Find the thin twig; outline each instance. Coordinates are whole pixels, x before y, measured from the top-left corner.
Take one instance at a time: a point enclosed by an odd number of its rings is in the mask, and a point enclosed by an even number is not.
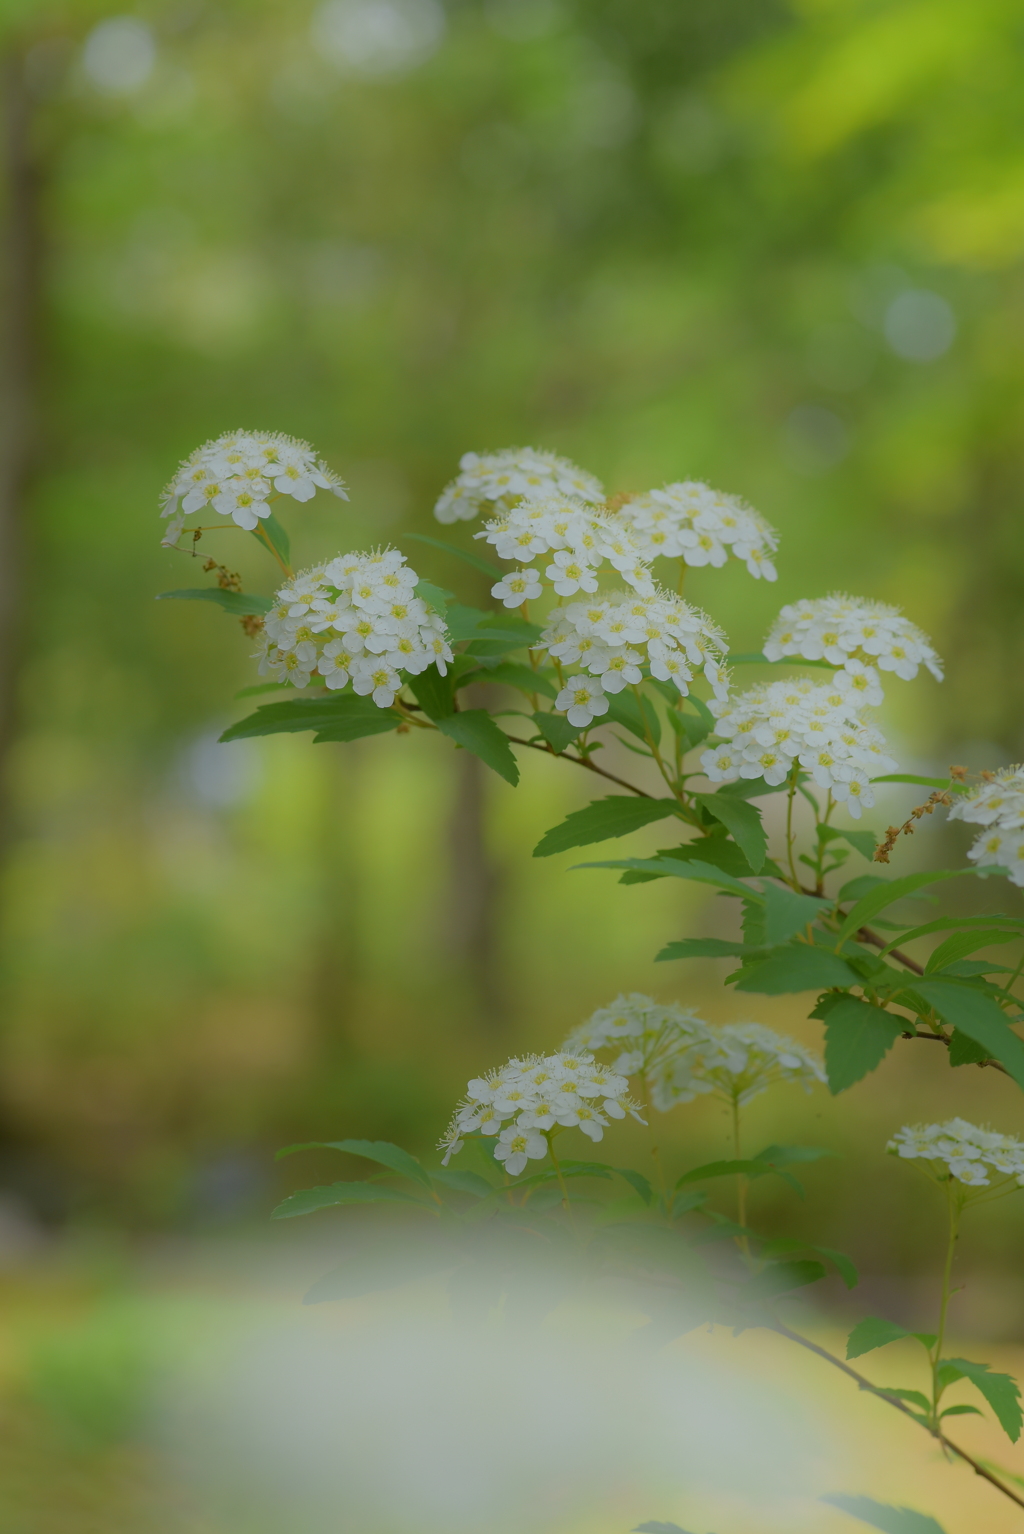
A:
[[[1018,1506],[1024,1508],[1024,1499],[1009,1488],[981,1463],[947,1438],[940,1429],[934,1429],[924,1422],[898,1397],[875,1385],[848,1364],[819,1345],[791,1329],[774,1318],[771,1329],[808,1350],[840,1370],[858,1383],[859,1387],[881,1398],[915,1422],[947,1449],[968,1464],[976,1473]]]
[[[598,766],[588,758],[576,756],[569,756],[564,753],[553,753],[561,759],[577,764],[625,788],[638,796],[652,799],[656,797]],[[538,750],[550,755],[548,747],[537,742],[525,740],[509,735],[508,740],[512,743]]]
[[[881,935],[866,927],[858,929],[857,938],[881,949],[887,946],[886,939]],[[913,972],[921,976],[925,974],[924,968],[917,962],[894,947],[890,952],[891,956]]]

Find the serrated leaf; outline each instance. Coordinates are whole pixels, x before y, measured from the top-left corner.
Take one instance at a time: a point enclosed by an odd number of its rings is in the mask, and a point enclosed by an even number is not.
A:
[[[542,711],[533,713],[532,718],[540,733],[557,754],[562,754],[578,737],[582,732],[578,727],[573,725],[562,715]]]
[[[454,593],[437,586],[425,579],[420,579],[414,587],[414,594],[443,618],[446,616],[448,602],[455,600]]]
[[[760,886],[764,898],[763,911],[763,942],[767,947],[782,944],[816,920],[822,911],[830,908],[831,902],[816,897],[797,893],[789,889],[763,881]]]
[[[798,1250],[809,1251],[826,1258],[836,1269],[848,1289],[855,1287],[859,1281],[859,1274],[854,1264],[846,1255],[831,1248],[818,1245],[795,1238],[778,1238],[765,1244],[759,1254],[762,1259],[770,1260],[777,1255]]]
[[[921,925],[900,928],[899,934],[880,952],[884,955],[891,949],[908,943],[922,936],[941,931],[968,929],[989,925],[996,922],[1015,930],[1018,936],[1024,931],[1024,920],[999,914],[987,915],[937,918]],[[878,921],[877,925],[893,925]]]
[[[736,983],[737,990],[758,994],[779,995],[839,986],[849,986],[859,983],[859,977],[845,962],[832,953],[805,943],[793,943],[785,945],[763,960],[744,966]]]
[[[908,1026],[906,1021],[868,1002],[848,995],[829,1008],[826,1023],[824,1059],[830,1092],[835,1096],[850,1087],[874,1070]]]
[[[409,679],[409,685],[416,699],[429,719],[435,723],[455,713],[455,678],[450,671],[443,677],[437,668],[431,665],[418,675]]]
[[[899,899],[913,894],[918,890],[938,882],[975,873],[973,868],[915,873],[893,881],[886,881],[871,889],[857,901],[845,918],[837,936],[837,941],[841,941],[850,936],[863,926],[882,910]]]
[[[944,1386],[961,1378],[967,1378],[985,1398],[1009,1438],[1014,1442],[1019,1438],[1023,1422],[1019,1388],[1015,1380],[1007,1374],[992,1372],[990,1366],[957,1358],[942,1360],[938,1366],[937,1374],[940,1385]]]
[[[762,1302],[819,1281],[825,1277],[827,1270],[820,1262],[808,1260],[774,1262],[746,1281],[737,1292],[741,1303]]]
[[[557,695],[557,689],[545,675],[525,664],[513,662],[504,661],[494,666],[489,666],[479,677],[479,681],[491,681],[515,687],[529,695],[536,694],[553,700]]]
[[[871,874],[865,874],[856,877],[843,885],[838,892],[838,901],[858,900],[873,889],[889,883],[884,877]]]
[[[981,1416],[983,1415],[979,1408],[966,1404],[959,1404],[947,1408],[938,1414],[941,1419],[951,1415],[958,1415],[975,1414]]]
[[[842,1511],[885,1534],[945,1534],[943,1528],[933,1518],[906,1508],[901,1508],[879,1503],[867,1497],[835,1494],[821,1497],[821,1501]]]
[[[1024,1088],[1024,1043],[1011,1029],[1006,1015],[992,997],[968,982],[949,979],[928,978],[914,981],[913,988],[947,1023],[960,1030],[988,1050],[1007,1070],[1020,1087]]]
[[[252,594],[225,590],[215,587],[174,590],[158,594],[155,600],[184,600],[213,602],[232,616],[264,616],[274,607],[273,599]]]
[[[705,1164],[682,1175],[675,1185],[677,1189],[691,1183],[713,1179],[725,1176],[744,1175],[754,1179],[771,1173],[781,1178],[803,1198],[805,1192],[799,1182],[780,1167],[759,1159],[734,1158]]]
[[[656,961],[691,958],[711,958],[743,956],[754,951],[747,945],[714,938],[676,940],[668,944],[656,956]]]
[[[613,860],[575,865],[579,868],[621,868],[653,873],[657,875],[680,878],[708,884],[740,896],[746,900],[760,901],[763,897],[731,876],[712,866],[695,859],[687,861],[667,857],[651,859],[633,859]]]
[[[678,737],[684,754],[703,742],[711,732],[714,723],[708,724],[699,716],[684,712],[674,707],[669,707],[665,714],[668,722]]]
[[[607,696],[608,706],[607,712],[600,718],[600,723],[614,723],[620,725],[646,744],[652,741],[656,747],[661,740],[661,724],[656,710],[648,700],[627,690]]]
[[[573,848],[623,836],[676,813],[676,801],[671,799],[632,799],[622,795],[611,795],[569,814],[563,822],[546,832],[534,850],[534,857],[542,857]]]
[[[934,973],[974,952],[979,948],[1001,944],[1019,939],[1018,932],[991,928],[978,930],[957,932],[939,944],[927,961],[925,968],[927,974]]]
[[[391,710],[378,708],[371,700],[349,693],[332,696],[327,695],[276,702],[259,707],[255,712],[230,727],[220,737],[221,742],[280,733],[292,733],[308,730],[332,732],[320,738],[336,740],[349,740],[396,729],[401,719]]]
[[[428,545],[462,560],[497,581],[503,578],[505,572],[475,552],[463,549],[439,539],[430,536],[414,533],[407,533],[402,536]]]
[[[513,786],[519,782],[519,768],[507,737],[486,710],[473,709],[435,720],[437,728],[457,744],[470,751]]]
[[[401,1147],[390,1142],[355,1139],[346,1139],[336,1142],[306,1142],[286,1147],[276,1153],[276,1160],[298,1151],[313,1148],[332,1149],[364,1158],[385,1166],[397,1173],[419,1183],[430,1191],[431,1187],[431,1177],[418,1161]]]
[[[876,834],[865,828],[856,830],[839,828],[819,824],[818,831],[819,839],[823,844],[838,839],[844,840],[870,862],[873,858],[878,841]]]
[[[912,1335],[907,1330],[895,1323],[882,1318],[869,1317],[858,1323],[849,1334],[846,1351],[846,1360],[851,1360],[898,1340],[902,1340]]]
[[[760,872],[764,865],[768,844],[760,813],[754,806],[745,800],[716,793],[694,794],[694,799],[715,819],[724,825],[743,852],[753,872]]]
[[[994,1058],[986,1048],[957,1028],[954,1028],[950,1040],[948,1056],[949,1065],[953,1068],[966,1065],[977,1064],[984,1060]]]
[[[290,539],[286,529],[272,512],[266,518],[261,518],[256,528],[251,530],[253,536],[262,542],[261,530],[274,548],[281,560],[286,566],[290,564]]]
[[[357,1182],[338,1182],[333,1184],[301,1190],[289,1196],[273,1210],[270,1217],[276,1219],[292,1217],[309,1213],[320,1209],[339,1205],[393,1201],[421,1203],[415,1196],[379,1183]]]

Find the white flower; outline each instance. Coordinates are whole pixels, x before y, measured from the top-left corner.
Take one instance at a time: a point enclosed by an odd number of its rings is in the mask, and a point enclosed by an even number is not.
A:
[[[968,857],[980,867],[995,866],[1008,868],[1011,882],[1024,887],[1024,768],[1018,765],[1009,767],[991,775],[969,794],[958,798],[950,811],[950,817],[985,827],[968,852]]]
[[[590,594],[598,589],[598,581],[590,565],[570,551],[561,550],[555,553],[553,561],[546,569],[545,574],[552,582],[556,593],[561,596],[570,596],[581,590]]]
[[[587,504],[600,505],[606,497],[599,481],[567,460],[547,451],[528,448],[512,448],[489,454],[466,453],[460,461],[460,473],[444,490],[435,507],[435,518],[444,523],[473,519],[482,507],[508,509],[522,498],[548,494],[570,495]]]
[[[539,599],[543,589],[536,570],[528,568],[510,572],[491,588],[491,595],[501,601],[506,608],[515,608],[521,606],[524,602]]]
[[[1024,1141],[981,1128],[957,1117],[943,1124],[903,1126],[889,1142],[886,1150],[905,1159],[919,1159],[927,1162],[930,1173],[940,1178],[948,1174],[967,1187],[984,1187],[992,1184],[988,1169],[994,1170],[1000,1178],[1014,1179],[1018,1186],[1024,1186]]]
[[[210,506],[248,531],[273,511],[268,501],[273,492],[302,502],[311,498],[318,487],[329,490],[344,500],[348,498],[344,483],[323,463],[318,461],[310,444],[280,434],[241,431],[229,433],[203,445],[182,462],[162,495],[162,516],[171,519],[163,540],[164,546],[175,546],[187,515]]]
[[[277,591],[275,605],[265,620],[259,672],[306,687],[315,671],[332,691],[343,688],[350,682],[355,693],[370,696],[379,707],[390,707],[406,676],[417,676],[433,663],[443,675],[453,655],[442,619],[414,594],[417,577],[398,550],[385,549],[343,556],[295,576]]]
[[[801,678],[761,684],[737,696],[712,701],[709,706],[717,718],[716,733],[726,744],[709,748],[701,757],[701,766],[712,781],[725,782],[763,777],[770,786],[784,782],[796,765],[809,773],[819,787],[829,789],[835,799],[845,802],[854,819],[859,817],[862,806],[874,803],[870,779],[896,770],[898,764],[885,754],[885,740],[878,731],[863,720],[857,679],[867,668],[853,674],[853,684],[841,685],[838,677],[822,685]]]
[[[778,546],[777,534],[762,517],[738,498],[718,492],[701,482],[685,481],[630,498],[619,510],[618,516],[629,523],[636,538],[640,541],[642,558],[650,560],[659,555],[681,559],[690,566],[723,565],[730,555],[744,562],[752,576],[774,581],[777,574],[770,558]]]
[[[517,1177],[525,1168],[529,1159],[541,1159],[547,1154],[548,1144],[544,1134],[534,1129],[516,1124],[501,1131],[494,1152],[495,1158],[504,1162],[506,1173]]]
[[[577,498],[563,494],[547,494],[541,497],[522,499],[493,518],[474,536],[492,545],[500,558],[530,564],[538,555],[553,554],[553,559],[545,569],[560,595],[572,595],[579,590],[590,592],[597,590],[596,572],[606,560],[635,591],[652,592],[653,584],[649,569],[640,557],[639,546],[629,527],[616,515],[596,509]]]
[[[560,691],[555,701],[555,709],[566,712],[567,721],[580,729],[589,726],[595,717],[608,711],[608,702],[598,678],[582,675],[569,678],[566,687]]]
[[[921,663],[941,682],[943,675],[941,662],[926,635],[894,606],[833,593],[822,599],[802,601],[783,607],[763,646],[765,656],[772,661],[798,656],[807,660],[824,660],[837,667],[843,667],[857,679],[867,668],[870,679],[854,683],[865,702],[880,702],[881,690],[874,667],[892,672],[906,680],[914,679]]]

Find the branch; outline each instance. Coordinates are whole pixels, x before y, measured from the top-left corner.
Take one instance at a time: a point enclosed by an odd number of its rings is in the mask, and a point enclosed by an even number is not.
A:
[[[552,752],[548,746],[509,735],[508,739],[511,743],[537,750],[583,767],[623,787],[637,796],[652,799],[656,797],[598,766],[588,758]]]
[[[948,1439],[940,1428],[930,1427],[898,1397],[888,1394],[883,1388],[876,1386],[848,1364],[811,1340],[792,1330],[780,1321],[773,1319],[772,1329],[826,1361],[854,1380],[860,1388],[880,1397],[923,1428],[945,1448],[967,1463],[977,1475],[989,1482],[993,1487],[1017,1505],[1024,1508],[1024,1499],[1008,1487],[981,1463]]]
[[[886,938],[865,927],[858,929],[857,938],[881,949],[887,946]],[[913,972],[920,976],[925,974],[924,968],[914,960],[895,948],[890,950],[891,956]]]

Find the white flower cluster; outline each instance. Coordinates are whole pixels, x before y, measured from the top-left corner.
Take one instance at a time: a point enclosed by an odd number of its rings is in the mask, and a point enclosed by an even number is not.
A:
[[[543,571],[559,596],[596,592],[598,585],[596,571],[607,560],[630,586],[643,593],[653,592],[654,586],[649,567],[641,560],[639,547],[628,526],[613,514],[596,511],[579,499],[559,494],[525,499],[486,523],[483,531],[474,535],[492,545],[500,558],[530,566],[539,555],[552,556]],[[504,581],[492,590],[511,606]],[[537,580],[537,572],[532,569],[517,570],[514,575]]]
[[[435,507],[435,517],[442,523],[473,519],[484,505],[509,509],[519,498],[553,494],[570,495],[586,503],[600,505],[605,499],[604,489],[597,479],[567,460],[547,451],[528,448],[512,448],[489,454],[466,453],[460,460],[460,473],[444,490]]]
[[[762,648],[769,661],[798,656],[806,660],[824,660],[837,667],[878,667],[884,671],[891,671],[904,680],[912,680],[923,663],[937,680],[943,680],[942,663],[926,635],[894,606],[834,593],[822,599],[805,600],[783,607]]]
[[[631,498],[620,508],[620,515],[632,526],[646,560],[659,556],[682,559],[688,566],[723,566],[730,555],[744,562],[752,576],[774,581],[778,576],[771,558],[779,546],[777,533],[759,514],[737,497],[727,495],[699,482],[685,480]]]
[[[859,818],[862,807],[874,804],[870,778],[897,770],[898,764],[885,754],[885,738],[859,716],[860,699],[850,673],[842,672],[822,686],[800,678],[759,685],[725,702],[712,701],[709,706],[717,719],[716,734],[726,742],[702,754],[701,763],[710,780],[717,782],[762,778],[770,785],[782,784],[796,763],[809,772],[818,786],[829,789],[835,799],[845,802],[853,818]]]
[[[351,681],[354,693],[371,696],[378,707],[389,708],[402,684],[401,672],[417,675],[435,663],[443,676],[453,656],[443,620],[414,593],[418,578],[397,549],[345,555],[296,576],[276,593],[276,605],[266,617],[259,673],[305,688],[315,671],[332,691],[343,688]]]
[[[903,1126],[888,1144],[886,1150],[903,1158],[927,1160],[931,1173],[944,1177],[947,1173],[966,1186],[984,1187],[991,1184],[990,1171],[994,1171],[1002,1177],[1015,1179],[1018,1186],[1024,1187],[1024,1143],[1016,1138],[980,1128],[960,1118],[954,1118],[942,1124]]]
[[[539,644],[568,669],[579,665],[589,674],[570,676],[555,705],[575,725],[583,727],[608,708],[606,696],[642,682],[646,670],[653,678],[672,682],[683,696],[687,694],[696,670],[700,669],[719,697],[727,697],[729,679],[723,669],[723,654],[729,648],[723,634],[706,615],[674,594],[656,588],[649,595],[626,591],[611,592],[553,609]]]
[[[548,1151],[547,1133],[558,1128],[577,1127],[594,1142],[601,1140],[610,1118],[622,1119],[628,1112],[643,1123],[637,1107],[627,1095],[628,1080],[611,1067],[598,1063],[590,1052],[569,1050],[548,1056],[533,1055],[509,1060],[503,1067],[468,1083],[466,1097],[457,1109],[438,1148],[445,1150],[443,1165],[462,1148],[466,1135],[496,1136],[494,1155],[513,1177],[521,1173],[530,1159],[541,1159]]]
[[[620,1049],[611,1068],[625,1076],[642,1075],[654,1106],[663,1112],[703,1094],[711,1094],[744,1105],[776,1082],[799,1082],[807,1090],[826,1079],[821,1060],[803,1046],[754,1022],[713,1027],[693,1012],[673,1003],[663,1004],[639,993],[619,997],[610,1007],[598,1009],[588,1021],[570,1033],[566,1048]]]
[[[283,494],[301,502],[311,499],[319,488],[329,490],[342,499],[349,499],[342,480],[321,461],[308,443],[281,434],[239,431],[227,433],[195,450],[181,465],[162,496],[163,517],[172,519],[162,543],[173,547],[180,535],[187,514],[206,508],[232,519],[240,528],[251,530],[271,513],[270,499]]]
[[[967,854],[980,866],[996,866],[1008,868],[1011,882],[1024,887],[1024,767],[1018,765],[1002,770],[969,795],[957,798],[949,817],[984,827]]]

